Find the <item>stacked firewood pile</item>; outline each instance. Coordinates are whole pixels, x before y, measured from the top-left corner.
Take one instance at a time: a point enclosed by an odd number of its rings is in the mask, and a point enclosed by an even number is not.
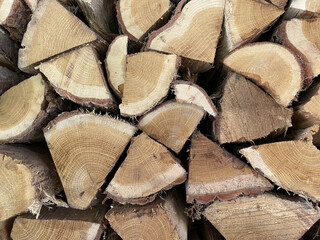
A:
[[[317,77],[320,73],[320,0],[75,0],[0,0],[0,239],[54,239],[122,239],[169,240],[206,239],[273,239],[298,240],[319,239],[320,163],[320,82]]]

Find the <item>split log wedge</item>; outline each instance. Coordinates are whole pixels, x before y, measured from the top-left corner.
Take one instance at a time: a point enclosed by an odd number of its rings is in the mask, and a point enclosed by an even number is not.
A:
[[[217,198],[221,200],[231,200],[242,194],[251,195],[258,194],[273,189],[273,185],[266,179],[254,171],[250,167],[234,156],[229,153],[218,145],[207,138],[199,132],[195,132],[191,139],[191,143],[189,165],[189,171],[188,180],[186,186],[187,202],[192,203],[195,199],[197,203],[208,203],[213,201]]]
[[[122,153],[124,149],[136,131],[135,127],[125,122],[114,119],[108,116],[102,116],[91,114],[86,114],[75,111],[70,113],[63,113],[51,122],[48,125],[44,130],[45,137],[66,194],[67,199],[70,206],[77,209],[85,209],[89,207],[99,188],[102,186],[107,175],[111,170]]]
[[[106,108],[115,108],[115,103],[109,90],[101,67],[99,61],[96,50],[91,46],[86,46],[63,55],[51,61],[47,62],[41,63],[40,70],[48,79],[56,91],[58,93],[63,97],[67,98],[77,103],[88,106],[96,106]]]
[[[10,88],[15,85],[16,85],[22,81],[26,78],[27,78],[27,75],[26,75],[21,72],[16,72],[12,71],[5,67],[0,66],[0,95],[1,95]]]
[[[13,71],[19,71],[18,66],[17,68],[18,58],[18,50],[19,48],[17,43],[13,41],[2,27],[0,27],[0,65],[8,68]]]
[[[0,96],[0,143],[23,142],[35,141],[38,140],[43,139],[42,132],[42,128],[57,115],[57,106],[53,99],[50,98],[50,91],[49,87],[40,74],[37,75],[25,80],[8,90]]]
[[[95,240],[100,238],[104,229],[103,223],[106,210],[106,206],[97,206],[84,211],[81,211],[69,208],[68,209],[60,208],[51,208],[53,209],[43,208],[38,219],[31,215],[21,215],[15,219],[11,235],[13,240],[41,240],[45,239],[50,240],[64,239],[73,240]]]
[[[108,80],[109,84],[112,89],[116,94],[118,97],[122,97],[125,79],[126,73],[127,63],[127,59],[128,50],[127,52],[128,44],[128,37],[124,35],[121,35],[114,39],[114,40],[109,46],[108,51],[106,55],[105,61],[105,65],[107,72]]]
[[[138,126],[141,130],[148,134],[151,137],[163,144],[174,151],[174,152],[179,153],[187,140],[192,133],[195,129],[204,115],[204,110],[196,105],[184,103],[179,103],[174,101],[170,101],[161,105],[155,109],[151,112],[143,116],[140,120]]]
[[[209,114],[214,117],[216,117],[218,113],[217,110],[212,101],[205,91],[205,90],[200,87],[196,84],[186,81],[174,81],[172,85],[175,94],[175,98],[177,102],[180,102],[194,104],[201,107]]]
[[[221,59],[228,53],[232,50],[244,44],[252,41],[258,38],[271,24],[275,22],[284,11],[271,4],[264,0],[226,0],[224,15],[225,20],[224,23],[223,36],[221,49],[218,49],[219,53]]]
[[[320,2],[317,0],[291,0],[291,2],[287,10],[285,15],[285,19],[300,18],[315,18],[320,16]]]
[[[150,110],[162,100],[166,97],[169,91],[172,80],[176,78],[177,72],[180,65],[180,59],[177,55],[171,54],[168,55],[155,52],[143,52],[127,56],[127,66],[122,101],[119,107],[121,115],[126,116],[139,116]]]
[[[24,211],[29,211],[34,214],[38,214],[43,204],[55,203],[61,206],[68,206],[61,201],[56,199],[54,195],[63,189],[59,185],[58,176],[54,174],[54,169],[50,168],[51,158],[47,155],[41,154],[33,151],[25,145],[0,145],[0,178],[1,182],[0,191],[0,221],[8,219]]]
[[[291,127],[292,109],[285,108],[279,105],[267,94],[252,82],[237,74],[233,73],[228,74],[223,90],[223,95],[220,104],[220,111],[217,118],[213,124],[213,134],[215,137],[221,144],[233,142],[247,142],[261,138],[266,137],[270,134],[282,134],[287,128]]]
[[[142,40],[146,35],[148,33],[156,28],[161,27],[169,18],[171,14],[172,8],[172,3],[168,0],[159,0],[155,3],[154,1],[150,0],[119,0],[117,4],[117,15],[118,21],[124,34],[128,35],[130,39],[137,41]]]
[[[320,74],[320,61],[319,57],[320,53],[320,18],[314,19],[293,19],[289,21],[284,22],[275,33],[274,37],[276,41],[281,43],[285,46],[292,50],[295,54],[299,56],[302,61],[305,73],[305,79],[306,87],[310,86],[312,82],[312,79]]]
[[[24,33],[25,33],[27,26],[28,23],[31,17],[32,12],[27,5],[23,0],[2,0],[0,3],[0,25],[7,29],[10,34],[10,37],[16,41],[21,41]]]
[[[188,59],[199,61],[204,63],[211,64],[214,62],[216,48],[220,34],[222,23],[225,0],[192,0],[187,2],[185,1],[181,1],[178,6],[174,16],[164,27],[152,33],[146,46],[151,49],[168,53],[173,53]]]
[[[107,213],[106,217],[112,227],[123,240],[136,240],[141,239],[145,240],[149,239],[166,240],[168,239],[173,240],[187,240],[187,229],[188,221],[187,216],[184,212],[184,204],[181,199],[171,193],[165,199],[158,199],[153,202],[143,206],[125,205],[126,206],[116,205]]]
[[[112,33],[115,28],[116,22],[115,24],[116,18],[116,11],[114,1],[110,0],[105,1],[103,0],[76,0],[77,3],[85,17],[91,29],[92,29],[102,37],[105,39],[108,39],[110,34]]]
[[[294,100],[303,87],[304,80],[303,71],[300,62],[293,53],[283,46],[274,43],[264,42],[258,43],[248,44],[234,50],[224,59],[223,63],[234,71],[239,73],[253,80],[256,84],[260,86],[276,100],[280,105],[287,106]]]
[[[278,142],[253,146],[248,148],[241,149],[239,153],[243,154],[253,167],[259,171],[266,177],[280,187],[316,201],[320,201],[320,165],[319,167],[320,151],[309,141],[285,141],[283,142]]]
[[[187,174],[183,167],[181,167],[179,163],[175,161],[174,157],[166,148],[149,137],[144,132],[138,136],[132,139],[126,158],[107,187],[106,190],[108,197],[122,204],[130,203],[142,205],[154,200],[158,192],[163,190],[167,190],[178,184],[182,184],[186,179]]]
[[[34,67],[38,65],[40,62],[74,48],[79,46],[98,41],[99,37],[79,19],[65,8],[61,4],[55,0],[50,0],[46,1],[40,1],[37,7],[37,11],[33,13],[31,20],[28,25],[27,30],[23,37],[22,44],[21,42],[22,47],[19,51],[18,65],[21,70],[32,73],[35,72]]]
[[[286,240],[289,239],[296,240],[300,239],[305,232],[319,219],[319,212],[311,206],[307,202],[287,199],[267,193],[255,197],[240,197],[235,200],[226,202],[215,202],[208,207],[204,212],[204,216],[209,220],[226,239],[231,240],[245,240],[268,239]]]

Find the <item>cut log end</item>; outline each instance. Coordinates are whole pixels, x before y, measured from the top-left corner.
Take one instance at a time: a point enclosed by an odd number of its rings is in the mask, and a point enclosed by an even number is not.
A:
[[[132,139],[131,145],[127,153],[127,156],[107,188],[106,191],[109,197],[123,204],[128,203],[141,205],[154,200],[157,193],[160,191],[169,189],[176,185],[183,183],[186,179],[186,171],[175,160],[172,154],[163,146],[153,140],[144,133]]]

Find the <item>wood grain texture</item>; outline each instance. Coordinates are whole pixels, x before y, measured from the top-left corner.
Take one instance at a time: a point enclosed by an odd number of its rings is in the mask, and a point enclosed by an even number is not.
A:
[[[319,219],[319,212],[306,202],[292,200],[283,198],[267,193],[255,197],[240,197],[233,201],[223,202],[215,202],[208,207],[204,212],[204,216],[211,222],[226,239],[231,240],[241,240],[272,239],[285,240],[289,239],[296,240],[300,239],[305,232]]]
[[[108,196],[118,202],[124,204],[128,203],[141,205],[154,200],[158,192],[163,190],[167,190],[178,184],[182,184],[186,179],[187,174],[183,167],[176,161],[174,157],[166,148],[149,137],[144,132],[138,136],[132,139],[131,144],[128,150],[126,158],[107,187],[106,192]]]
[[[24,35],[21,45],[22,47],[19,51],[18,67],[22,70],[28,72],[35,72],[34,66],[38,65],[40,62],[76,47],[96,41],[98,37],[95,33],[76,17],[55,0],[51,0],[49,1],[40,1],[37,7],[37,11],[33,13],[32,18],[28,25],[26,33]]]
[[[187,202],[191,204],[194,200],[198,203],[208,203],[213,201],[217,198],[221,200],[231,200],[242,194],[251,195],[258,194],[272,189],[273,185],[267,180],[244,163],[239,159],[229,153],[218,145],[207,138],[199,132],[195,132],[191,139],[188,180],[186,186]]]
[[[215,55],[218,39],[220,35],[221,26],[223,18],[223,13],[225,1],[223,0],[192,0],[183,5],[187,1],[181,1],[180,5],[174,16],[167,25],[151,34],[147,46],[151,49],[164,52],[176,54],[183,57],[208,63],[213,63]]]
[[[214,135],[220,143],[239,142],[246,142],[265,137],[272,133],[280,134],[288,128],[292,126],[291,123],[292,109],[288,109],[279,105],[268,95],[256,85],[238,74],[230,73],[227,78],[224,86],[222,98],[220,102],[220,111],[217,118],[214,123]]]
[[[253,146],[248,148],[241,149],[239,153],[243,154],[253,167],[263,173],[270,180],[280,187],[311,199],[318,201],[320,200],[320,177],[320,169],[319,165],[320,151],[309,141],[286,141],[284,142],[278,142]]]
[[[128,205],[123,206],[119,205],[114,206],[107,214],[106,217],[112,227],[123,240],[146,240],[150,239],[165,240],[187,240],[187,223],[188,221],[187,216],[184,212],[184,204],[180,198],[174,195],[170,194],[164,200],[158,199],[155,201],[144,206]]]
[[[266,42],[260,42],[245,45],[233,51],[224,59],[223,63],[234,71],[239,73],[249,78],[264,89],[268,93],[281,105],[286,106],[290,105],[292,101],[296,99],[297,95],[303,87],[304,77],[302,67],[297,57],[293,53],[283,46],[274,43]]]
[[[121,115],[126,116],[139,116],[150,110],[165,98],[169,91],[172,80],[176,78],[177,72],[180,65],[180,59],[177,55],[171,54],[168,55],[149,51],[151,52],[142,52],[127,56],[127,63],[122,102],[119,106]]]
[[[105,79],[103,71],[100,65],[96,50],[91,46],[86,46],[63,55],[48,62],[40,63],[40,70],[48,79],[56,91],[60,95],[82,105],[91,106],[96,106],[108,109],[111,108],[115,108],[115,103]]]
[[[216,108],[213,103],[211,99],[207,94],[204,89],[197,85],[187,81],[175,81],[172,83],[172,87],[174,91],[175,97],[177,102],[182,102],[187,103],[194,104],[201,107],[210,115],[214,117],[216,117],[218,113]]]
[[[180,103],[173,101],[168,102],[164,103],[152,111],[144,115],[140,120],[138,126],[139,128],[150,136],[174,151],[174,152],[179,153],[187,140],[201,120],[204,114],[204,110],[196,105],[184,103]]]
[[[111,170],[122,153],[124,149],[136,131],[136,128],[128,123],[114,119],[108,116],[102,116],[91,114],[86,114],[75,111],[74,112],[61,114],[44,129],[45,138],[64,188],[69,205],[74,208],[79,209],[85,209],[89,207],[99,188],[102,186],[107,175]]]

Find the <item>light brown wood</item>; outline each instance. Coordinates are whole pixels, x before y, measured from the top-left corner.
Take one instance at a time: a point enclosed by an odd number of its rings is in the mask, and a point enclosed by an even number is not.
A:
[[[183,200],[172,194],[170,194],[164,199],[158,199],[153,202],[143,206],[127,205],[124,206],[116,205],[107,213],[106,217],[112,227],[123,240],[136,240],[141,239],[145,240],[149,239],[166,240],[187,240],[187,223],[188,221],[187,216],[184,211],[184,205]]]
[[[1,182],[0,191],[0,221],[3,221],[25,211],[29,211],[34,214],[38,214],[43,204],[55,203],[66,207],[67,205],[61,201],[56,199],[55,194],[59,193],[55,190],[61,191],[57,178],[54,174],[54,169],[49,169],[51,160],[49,156],[42,154],[33,151],[25,145],[0,145],[0,156],[1,160],[0,167],[0,178]]]
[[[107,175],[111,170],[120,156],[137,129],[128,123],[114,119],[108,116],[102,116],[91,114],[87,114],[74,111],[74,112],[61,114],[44,129],[45,138],[64,188],[69,205],[74,208],[79,209],[85,209],[89,207],[98,190],[103,184]]]
[[[287,10],[285,15],[285,19],[300,18],[315,18],[320,16],[320,2],[316,0],[291,0],[291,2]]]
[[[96,240],[100,238],[104,229],[103,223],[104,215],[106,211],[106,206],[97,206],[84,211],[75,210],[73,209],[55,208],[49,209],[44,207],[40,214],[40,218],[38,219],[31,215],[24,215],[17,217],[14,223],[11,235],[13,240],[41,240],[45,239],[52,240],[62,239],[75,240]]]
[[[15,218],[14,217],[9,219],[8,219],[0,222],[0,239],[3,240],[12,240],[12,238],[10,236],[11,231],[13,224],[13,222]]]
[[[176,11],[174,16],[167,25],[155,32],[151,35],[147,44],[148,48],[159,51],[176,54],[185,58],[211,64],[213,63],[215,56],[216,48],[221,28],[223,17],[223,13],[225,1],[223,0],[192,0],[188,2],[182,0]]]
[[[158,27],[162,26],[166,22],[170,16],[172,8],[172,3],[168,0],[159,0],[155,2],[151,0],[119,0],[117,4],[117,13],[118,21],[120,25],[123,32],[127,35],[133,40],[143,40],[146,34]]]
[[[13,86],[16,85],[26,78],[28,76],[20,72],[16,72],[12,71],[5,67],[0,66],[0,96],[6,91]]]
[[[318,211],[305,201],[298,201],[282,198],[276,195],[266,193],[255,197],[240,197],[235,200],[226,202],[215,202],[208,207],[204,212],[204,216],[211,222],[226,239],[231,240],[247,240],[266,239],[289,240],[287,239],[297,240],[319,219],[319,215]]]
[[[268,1],[276,6],[281,9],[284,9],[288,2],[288,0],[266,0]]]
[[[108,197],[122,204],[128,203],[141,205],[154,200],[158,192],[169,189],[176,185],[181,184],[186,180],[186,176],[187,174],[183,167],[177,162],[176,162],[174,157],[166,148],[149,137],[144,132],[138,136],[132,139],[131,144],[128,150],[126,158],[107,187],[106,190]]]
[[[268,95],[256,85],[243,77],[235,73],[230,73],[227,78],[223,90],[223,94],[220,103],[220,111],[217,118],[213,124],[213,133],[215,137],[221,144],[233,142],[246,142],[265,137],[272,133],[273,134],[280,134],[292,126],[291,122],[292,110],[283,107],[279,105]]]
[[[80,46],[97,41],[99,39],[97,35],[87,27],[87,26],[55,0],[49,0],[47,1],[40,1],[37,7],[37,11],[33,13],[32,18],[28,25],[27,30],[23,37],[21,45],[22,47],[19,51],[18,67],[22,70],[28,72],[35,72],[34,67],[40,63],[40,62],[74,48]]]
[[[285,47],[274,43],[266,42],[260,42],[258,43],[248,44],[234,50],[224,59],[223,63],[234,71],[239,73],[253,80],[256,84],[260,86],[276,100],[281,105],[286,106],[290,105],[292,101],[296,99],[297,95],[303,87],[303,81],[304,77],[301,65],[295,55]]]
[[[315,83],[315,84],[311,86],[309,90],[306,98],[301,100],[300,105],[296,106],[295,108],[293,120],[294,126],[301,128],[306,128],[312,126],[316,124],[320,124],[320,83]]]
[[[284,142],[278,142],[253,146],[248,148],[241,149],[240,153],[244,155],[254,168],[263,173],[270,180],[280,187],[319,202],[320,198],[320,180],[319,176],[320,170],[319,164],[320,152],[310,141],[286,141]]]
[[[251,195],[258,194],[273,189],[273,185],[266,179],[254,171],[247,165],[212,141],[207,138],[199,132],[195,132],[192,137],[191,141],[189,165],[189,171],[188,180],[186,186],[187,202],[191,204],[194,200],[198,203],[208,203],[213,201],[217,198],[221,200],[231,200],[242,194]]]
[[[179,153],[187,140],[192,133],[198,125],[204,114],[204,110],[196,105],[184,103],[179,103],[174,101],[170,101],[161,105],[152,111],[153,112],[148,113],[141,118],[138,125],[139,128],[146,133],[151,137],[163,144],[175,152]]]
[[[110,34],[113,32],[116,19],[116,11],[114,1],[110,0],[76,0],[77,3],[81,10],[84,14],[89,26],[93,30],[105,39],[108,39]]]
[[[271,25],[275,22],[284,11],[273,5],[264,0],[226,0],[226,3],[224,13],[223,37],[222,42],[218,50],[218,55],[220,59],[226,56],[226,54],[239,46],[252,41],[256,39]]]
[[[56,91],[58,93],[63,97],[67,98],[77,103],[88,106],[96,106],[106,108],[114,108],[115,104],[114,100],[108,87],[101,67],[99,61],[96,50],[91,46],[86,46],[63,55],[48,62],[41,63],[40,70],[48,79]]]
[[[31,11],[24,1],[22,0],[1,0],[0,3],[0,24],[10,32],[10,37],[15,40],[17,41],[21,41],[24,33],[25,33],[27,26],[28,23],[31,17]]]
[[[43,138],[42,135],[42,129],[57,113],[57,106],[54,98],[49,99],[50,93],[50,89],[40,74],[39,74],[21,82],[17,85],[11,88],[0,96],[0,143],[23,142],[35,141]]]
[[[127,63],[122,102],[119,107],[121,115],[126,116],[139,116],[150,110],[167,96],[172,80],[176,78],[177,72],[180,65],[180,59],[177,55],[171,54],[168,55],[155,52],[143,52],[127,56]]]
[[[290,21],[286,21],[279,27],[277,31],[274,35],[274,39],[278,42],[291,49],[302,61],[305,73],[305,84],[308,88],[312,82],[312,79],[320,74],[320,68],[319,66],[320,62],[319,58],[320,50],[320,36],[319,32],[320,26],[320,19],[293,19]]]
[[[18,56],[18,44],[11,39],[5,30],[1,26],[0,28],[0,65],[8,68],[13,71],[19,71],[18,66],[17,68]]]
[[[172,83],[172,87],[175,95],[175,98],[177,102],[181,102],[193,104],[197,105],[201,107],[210,115],[214,117],[216,117],[218,113],[218,112],[212,101],[205,91],[204,89],[197,85],[187,81],[175,81]]]
[[[114,40],[109,46],[104,63],[107,71],[108,81],[110,86],[115,93],[118,97],[122,97],[125,79],[126,74],[127,62],[127,58],[128,50],[127,52],[128,44],[128,37],[125,35],[121,35],[114,39]]]

